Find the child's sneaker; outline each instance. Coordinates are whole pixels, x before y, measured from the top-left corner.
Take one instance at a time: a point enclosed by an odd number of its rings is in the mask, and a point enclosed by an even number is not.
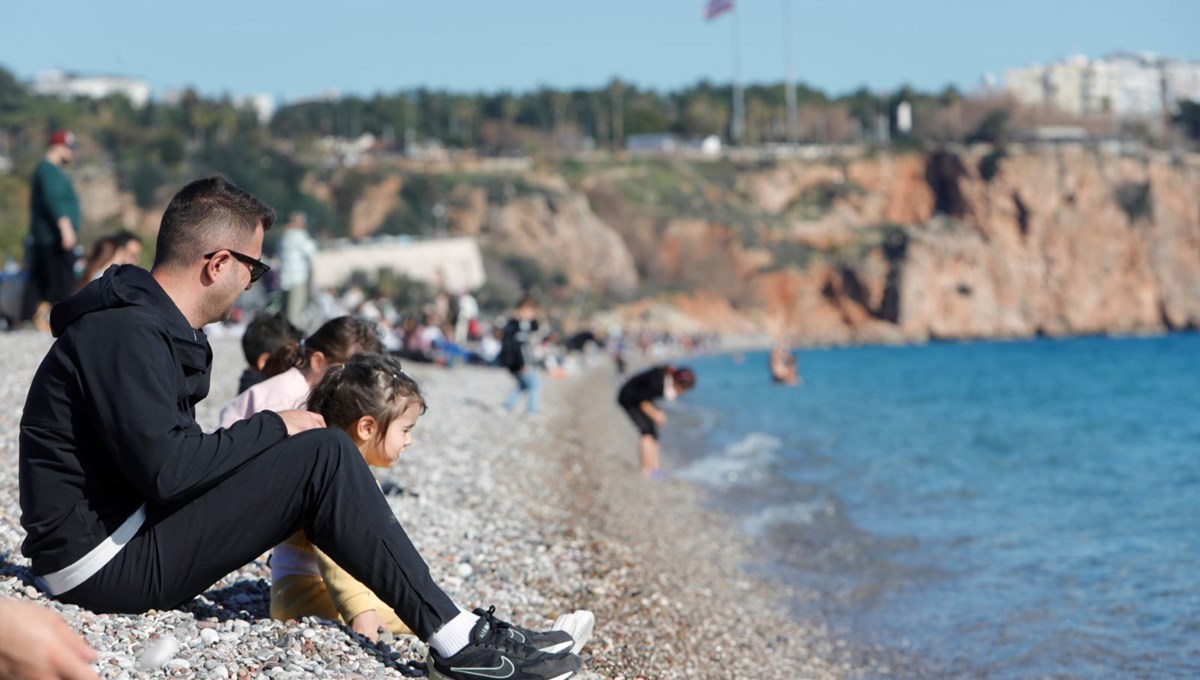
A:
[[[534,631],[500,620],[494,616],[494,606],[486,610],[476,608],[473,613],[481,618],[487,620],[498,629],[505,633],[518,643],[528,645],[540,651],[552,654],[571,649],[575,643],[573,636],[567,631],[559,629],[542,632]]]
[[[571,648],[571,653],[578,654],[590,640],[595,626],[595,615],[589,610],[577,610],[572,613],[558,616],[551,629],[568,633],[574,640],[574,644]]]
[[[497,620],[491,614],[479,618],[472,630],[468,645],[451,657],[443,658],[431,646],[426,662],[431,680],[475,680],[479,679],[510,680],[566,680],[581,669],[579,657],[567,652],[546,653],[519,642],[510,634],[511,626],[501,628],[493,623]]]

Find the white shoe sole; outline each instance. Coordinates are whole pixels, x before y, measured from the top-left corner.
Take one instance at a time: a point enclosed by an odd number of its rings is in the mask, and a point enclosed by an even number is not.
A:
[[[429,680],[455,680],[438,672],[430,662],[428,668]],[[569,672],[548,680],[566,680],[574,675],[574,672]]]
[[[580,651],[591,639],[595,624],[595,615],[589,610],[577,610],[572,613],[558,616],[551,629],[564,631],[571,635],[574,640],[571,652],[578,655]]]

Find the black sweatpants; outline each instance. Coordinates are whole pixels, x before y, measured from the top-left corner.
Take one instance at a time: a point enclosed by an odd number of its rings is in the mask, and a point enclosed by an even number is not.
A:
[[[311,541],[386,602],[423,641],[460,612],[456,606],[432,580],[427,566],[398,522],[363,459],[346,434],[338,430],[324,429],[293,435],[265,451],[211,489],[190,501],[167,505],[148,504],[146,523],[113,560],[82,584],[57,598],[99,612],[135,613],[175,607],[205,591],[218,580],[256,558],[301,528]]]
[[[28,259],[30,277],[24,290],[22,317],[27,320],[32,318],[39,303],[45,301],[56,304],[72,296],[76,282],[74,268],[75,256],[72,251],[63,249],[59,244],[34,244],[29,247]]]

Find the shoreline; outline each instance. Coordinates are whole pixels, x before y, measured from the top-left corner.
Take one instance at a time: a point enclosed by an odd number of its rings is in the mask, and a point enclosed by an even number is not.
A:
[[[448,369],[409,364],[431,406],[414,431],[414,444],[394,468],[378,471],[378,479],[398,483],[405,491],[388,502],[429,564],[436,581],[464,608],[495,605],[499,616],[527,626],[547,626],[558,615],[579,608],[593,609],[598,619],[593,639],[583,651],[584,671],[577,678],[837,678],[886,674],[873,659],[853,652],[848,642],[832,639],[820,624],[799,623],[787,617],[787,593],[741,570],[752,550],[721,515],[703,508],[703,491],[685,483],[644,481],[634,466],[636,434],[614,404],[615,384],[606,366],[564,380],[544,379],[543,414],[510,416],[498,406],[513,384],[505,371],[464,366]],[[6,384],[0,387],[0,454],[10,474],[0,477],[0,553],[0,595],[35,601],[58,611],[102,655],[97,667],[103,677],[193,676],[198,677],[400,677],[414,674],[425,647],[414,638],[385,636],[379,645],[356,641],[343,627],[316,618],[281,623],[266,618],[269,572],[262,557],[214,585],[211,591],[178,609],[134,616],[97,614],[48,600],[29,585],[28,561],[21,557],[16,461],[18,423],[27,385],[52,339],[28,332],[4,335]],[[212,427],[219,407],[232,396],[243,362],[236,341],[214,340],[212,391],[198,412],[201,425]],[[140,667],[151,647],[176,646],[158,668]]]
[[[683,480],[660,482],[643,479],[638,471],[636,451],[637,433],[615,401],[616,375],[603,366],[563,386],[572,406],[555,425],[567,445],[557,450],[567,481],[555,500],[571,510],[577,529],[588,533],[598,589],[588,600],[600,623],[620,621],[626,628],[590,646],[596,657],[590,669],[610,677],[685,678],[844,678],[889,676],[910,664],[891,651],[872,648],[832,634],[820,620],[798,620],[790,604],[814,594],[752,573],[747,567],[764,559],[751,537],[737,530],[735,517],[715,508],[708,490]]]

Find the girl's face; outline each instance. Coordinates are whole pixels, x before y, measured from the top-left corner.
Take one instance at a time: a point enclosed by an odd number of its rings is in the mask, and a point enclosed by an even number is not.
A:
[[[386,433],[382,438],[378,436],[378,430],[365,442],[361,450],[367,463],[374,467],[391,467],[398,460],[399,456],[412,442],[411,431],[420,415],[420,404],[414,401],[408,405],[406,409],[393,419],[388,426]]]

